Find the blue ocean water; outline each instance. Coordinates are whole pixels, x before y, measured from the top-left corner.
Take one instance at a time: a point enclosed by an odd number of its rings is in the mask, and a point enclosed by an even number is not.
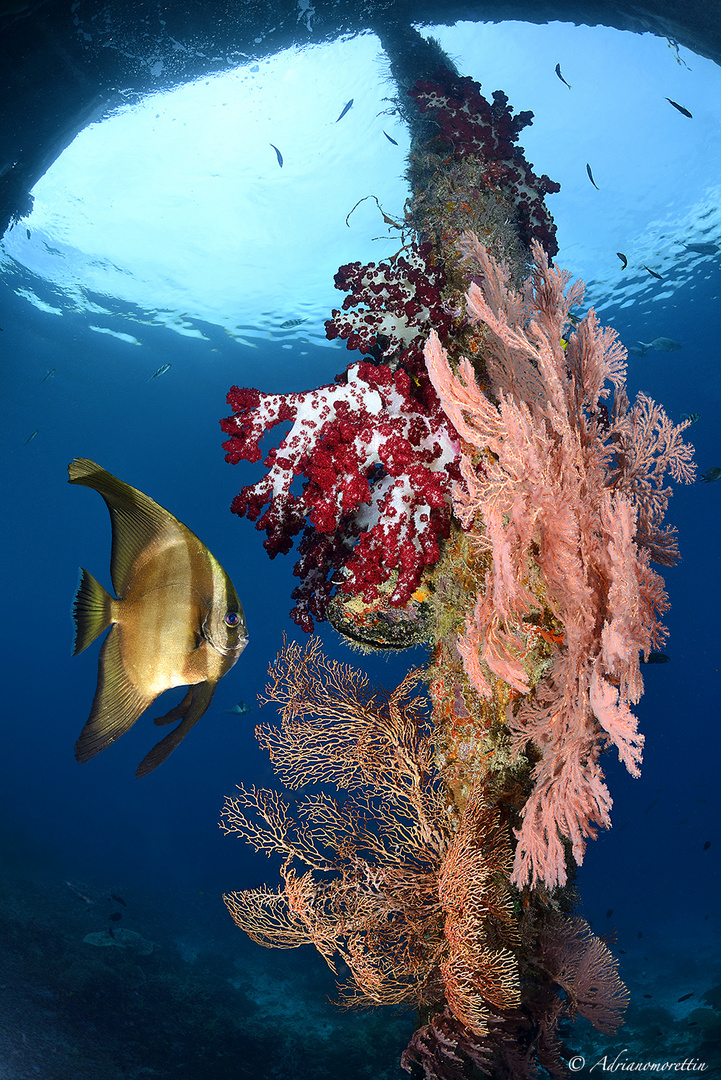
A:
[[[251,944],[233,925],[221,901],[221,892],[275,881],[277,866],[217,829],[220,807],[237,782],[267,784],[273,774],[252,733],[265,716],[255,704],[284,633],[291,635],[292,556],[269,562],[253,524],[228,513],[233,494],[260,475],[260,467],[224,463],[218,419],[228,414],[224,396],[232,383],[285,392],[327,383],[350,359],[343,346],[322,341],[322,320],[333,302],[332,269],[349,256],[347,247],[322,252],[330,273],[318,293],[287,273],[277,238],[270,237],[282,299],[258,292],[241,331],[242,302],[230,322],[213,321],[207,307],[189,312],[102,291],[102,280],[59,283],[51,267],[54,244],[69,243],[61,265],[79,273],[75,251],[46,208],[38,223],[22,221],[5,239],[0,268],[0,354],[2,358],[3,644],[5,688],[0,738],[3,881],[0,908],[6,939],[6,970],[0,990],[0,1077],[54,1080],[151,1076],[227,1080],[243,1076],[399,1078],[398,1058],[414,1027],[413,1014],[341,1012],[329,1003],[335,981],[312,949],[272,952]],[[646,740],[642,778],[633,781],[609,754],[604,763],[614,800],[614,828],[589,846],[578,879],[581,909],[597,933],[610,933],[632,998],[625,1027],[610,1040],[577,1021],[564,1037],[591,1061],[627,1047],[648,1061],[688,1052],[718,1067],[721,964],[719,901],[718,733],[721,483],[676,488],[668,517],[678,526],[683,562],[665,573],[670,598],[668,664],[644,668],[646,692],[637,710]],[[70,607],[80,564],[109,586],[110,528],[106,509],[96,493],[66,485],[68,461],[85,455],[153,497],[199,535],[232,576],[245,608],[251,641],[202,721],[164,766],[140,782],[134,769],[158,736],[146,716],[113,747],[82,767],[75,762],[72,747],[89,711],[97,676],[96,648],[72,659]],[[688,206],[705,206],[710,197],[705,175],[663,240],[663,228],[630,268],[639,286],[618,287],[617,220],[609,214],[607,263],[595,257],[603,230],[593,226],[594,255],[583,269],[578,227],[568,242],[569,266],[589,279],[589,296],[630,347],[663,335],[678,340],[683,348],[629,356],[629,390],[645,390],[677,420],[686,412],[700,415],[689,432],[701,473],[721,463],[718,343],[721,285],[720,256],[684,251],[678,240],[715,239],[716,216],[691,218]],[[372,679],[390,686],[425,655],[421,649],[389,659],[352,655],[330,628],[321,626],[327,654],[365,666]],[[112,956],[82,939],[107,927],[112,916],[153,945],[153,952]],[[36,234],[47,266],[21,254]],[[638,265],[653,256],[664,280],[643,277]],[[247,716],[227,713],[240,699],[254,706]],[[369,228],[352,257],[368,258]],[[553,137],[541,167],[553,175]],[[564,161],[575,132],[560,133]],[[294,315],[306,323],[282,329]]]

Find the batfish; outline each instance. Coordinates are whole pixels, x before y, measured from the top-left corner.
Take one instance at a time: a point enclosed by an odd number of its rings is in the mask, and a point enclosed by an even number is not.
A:
[[[244,611],[229,576],[198,537],[159,504],[88,459],[74,459],[68,467],[70,483],[92,487],[102,495],[110,512],[112,527],[111,576],[117,599],[113,597],[83,568],[72,608],[76,632],[72,654],[80,653],[110,626],[100,653],[97,689],[89,717],[74,748],[77,761],[85,762],[115,742],[165,690],[177,686],[190,687],[180,703],[154,722],[159,726],[180,721],[177,727],[151,750],[138,767],[136,776],[144,776],[163,762],[207,710],[219,680],[233,667],[248,641]]]

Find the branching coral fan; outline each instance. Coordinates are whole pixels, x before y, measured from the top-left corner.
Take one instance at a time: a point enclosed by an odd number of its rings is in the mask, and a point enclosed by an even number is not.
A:
[[[280,705],[282,728],[266,725],[257,728],[258,741],[269,750],[277,776],[292,790],[319,781],[347,794],[340,799],[325,792],[303,796],[292,815],[289,804],[273,790],[239,789],[240,794],[227,799],[223,814],[225,831],[240,834],[258,850],[281,854],[283,887],[277,892],[264,889],[229,894],[224,898],[236,923],[261,944],[286,948],[312,942],[335,972],[340,958],[351,972],[341,991],[344,1004],[407,1004],[443,1007],[446,1000],[457,1019],[475,1033],[484,1033],[490,1008],[504,1010],[521,1002],[514,947],[518,937],[506,883],[512,858],[508,839],[495,811],[476,792],[461,815],[448,803],[433,762],[433,750],[422,700],[412,695],[421,673],[415,670],[391,693],[370,692],[366,675],[322,656],[317,638],[303,649],[295,643],[284,646],[271,670],[265,699]]]
[[[314,637],[305,646],[286,644],[271,667],[265,700],[280,706],[281,728],[266,723],[255,730],[260,743],[269,751],[276,774],[290,790],[318,783],[336,788],[336,796],[323,791],[300,798],[294,807],[274,789],[242,788],[225,802],[222,827],[270,855],[280,854],[282,886],[230,893],[223,897],[235,922],[258,944],[286,949],[312,943],[336,974],[341,961],[350,973],[338,984],[344,1006],[394,1004],[421,1006],[432,1019],[417,1031],[401,1061],[406,1070],[420,1066],[428,1080],[462,1080],[470,1061],[488,1076],[507,1075],[532,1078],[535,1058],[555,1077],[565,1076],[555,1029],[561,1016],[585,1015],[599,1030],[610,1033],[620,1024],[628,997],[606,946],[591,933],[584,919],[555,915],[538,930],[532,921],[515,917],[508,885],[512,856],[505,826],[477,789],[460,812],[449,802],[434,763],[433,746],[423,701],[414,694],[421,672],[413,670],[393,692],[371,691],[365,674],[324,657]]]
[[[401,1058],[402,1067],[427,1080],[467,1080],[469,1065],[473,1065],[484,1075],[495,1078],[511,1077],[515,1080],[530,1080],[538,1076],[536,1062],[553,1078],[569,1077],[557,1029],[560,1019],[583,1016],[598,1030],[606,1034],[614,1034],[621,1022],[630,997],[618,975],[617,964],[604,942],[593,934],[583,917],[558,915],[549,917],[536,943],[525,942],[524,954],[531,959],[523,979],[527,990],[521,1008],[489,1011],[485,1032],[480,1034],[464,1025],[448,1006],[417,1030]]]
[[[519,700],[507,716],[517,753],[532,741],[540,758],[533,771],[534,788],[522,811],[512,880],[519,886],[540,881],[551,887],[566,882],[565,837],[580,864],[586,839],[610,824],[611,799],[599,763],[602,748],[613,743],[631,775],[638,775],[643,740],[629,707],[643,692],[638,657],[659,646],[666,632],[657,617],[668,607],[662,579],[648,566],[651,552],[670,562],[676,553],[672,535],[660,527],[670,491],[663,486],[666,470],[678,480],[693,479],[692,451],[662,410],[643,395],[630,407],[624,391],[625,353],[612,330],[600,328],[592,310],[566,340],[569,308],[582,299],[582,282],[566,291],[569,275],[551,268],[539,243],[533,244],[534,268],[520,295],[509,286],[507,271],[469,234],[464,241],[465,254],[482,276],[482,285],[472,284],[468,296],[468,315],[486,328],[483,352],[492,398],[480,389],[469,361],[462,360],[455,375],[435,333],[425,349],[429,373],[445,409],[463,441],[462,480],[454,489],[454,509],[463,525],[492,556],[492,567],[458,642],[467,676],[479,695],[489,697],[493,677],[509,683]],[[548,611],[563,634],[546,675],[531,689],[525,663],[529,629],[537,625]],[[601,402],[608,393],[607,380],[615,389],[611,415]]]

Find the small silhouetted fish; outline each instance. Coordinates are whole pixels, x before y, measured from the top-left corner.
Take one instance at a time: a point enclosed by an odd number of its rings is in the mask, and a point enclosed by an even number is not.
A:
[[[721,468],[717,467],[712,467],[703,475],[699,478],[700,482],[710,483],[718,481],[721,476]]]
[[[39,433],[39,429],[37,429],[31,433],[26,440],[24,445],[26,445],[36,437]]]
[[[670,98],[666,97],[666,100],[677,110],[683,115],[689,118],[693,118],[692,113],[687,109]]]
[[[383,132],[383,133],[388,140],[389,141],[394,145],[398,145],[397,141],[390,136],[384,131]]]
[[[622,264],[622,269],[625,270],[628,264],[628,260],[624,253],[620,252],[616,253]]]
[[[647,265],[643,264],[643,268],[647,270],[653,277],[659,280],[663,280],[662,275],[651,269]]]
[[[649,664],[664,664],[670,662],[670,657],[666,654],[662,652],[653,651],[648,654],[644,661],[642,657],[642,662]]]
[[[110,937],[114,939],[115,935],[112,927],[108,927],[108,933]]]
[[[57,369],[53,368],[48,371],[41,381],[41,383],[43,383],[54,375],[56,370]]]
[[[687,422],[687,426],[691,426],[698,422],[700,418],[700,414],[696,413],[689,413],[683,412],[680,416],[680,422]]]
[[[122,905],[123,907],[127,907],[127,905],[123,898],[116,894],[111,894],[110,899]]]
[[[153,373],[147,381],[151,381],[156,378],[164,374],[169,371],[172,365],[170,363],[166,363],[161,366],[158,370]]]
[[[31,237],[31,232],[29,228],[27,228],[26,230],[26,234],[28,241]]]
[[[684,1002],[688,1000],[694,996],[694,992],[690,992],[683,995],[677,999],[678,1003]]]
[[[230,578],[200,539],[170,513],[140,491],[118,479],[89,459],[73,459],[68,468],[70,482],[95,489],[105,499],[112,521],[111,574],[117,600],[83,569],[73,605],[75,628],[74,655],[82,651],[109,628],[100,653],[98,683],[90,715],[75,745],[75,757],[83,764],[119,739],[166,689],[183,685],[189,688],[179,704],[154,722],[160,725],[180,723],[147,754],[135,774],[142,777],[162,763],[209,708],[218,682],[234,665],[248,642],[244,611]]]
[[[637,932],[637,936],[640,940],[642,937],[643,936],[641,931],[639,931]]]
[[[122,912],[112,912],[108,917],[109,921],[117,922],[122,919]]]
[[[237,715],[245,715],[249,713],[252,707],[247,704],[243,701],[240,701],[230,709],[224,711],[228,714]]]
[[[671,352],[676,351],[682,348],[682,344],[676,340],[666,337],[658,337],[647,343],[640,341],[638,342],[646,349],[652,349],[658,351]]]
[[[89,905],[92,905],[96,902],[90,898],[81,891],[79,887],[66,879],[65,883],[77,897]]]
[[[609,908],[606,913],[606,918],[611,918],[613,914],[614,909],[610,908]]]
[[[600,190],[594,179],[590,164],[586,163],[586,170],[589,178],[594,187],[598,190]]]
[[[560,62],[555,65],[555,72],[559,79],[571,90],[571,85],[566,81],[561,72]]]
[[[305,322],[307,320],[304,318],[292,318],[286,320],[280,324],[280,328],[285,329],[289,329],[299,325]]]
[[[282,168],[283,166],[283,157],[279,149],[273,143],[269,143],[274,150],[276,154],[279,166]]]
[[[336,121],[336,123],[340,121],[348,112],[353,105],[355,99],[351,98],[345,105],[342,110]]]
[[[699,242],[697,243],[684,244],[686,250],[705,255],[715,254],[719,250],[719,246],[715,243],[711,242]]]
[[[703,845],[703,850],[705,851],[709,849],[711,845],[711,842],[707,840]]]
[[[647,999],[651,999],[652,997],[652,995],[647,993],[642,996]]]

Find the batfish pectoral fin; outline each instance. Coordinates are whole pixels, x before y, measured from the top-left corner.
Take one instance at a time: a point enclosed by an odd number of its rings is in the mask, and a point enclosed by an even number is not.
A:
[[[73,646],[73,655],[80,653],[89,645],[111,624],[111,597],[101,584],[86,570],[81,567],[78,586],[73,602],[72,614],[75,627],[75,634]]]
[[[164,717],[160,718],[160,723],[168,723],[184,715],[181,723],[152,749],[141,762],[136,772],[138,778],[146,775],[162,764],[206,711],[210,705],[217,683],[208,681],[192,686],[179,705]]]
[[[163,716],[154,719],[155,725],[160,726],[170,724],[182,719],[186,714],[190,706],[192,700],[194,687],[191,686],[179,704]]]
[[[79,762],[84,763],[112,744],[128,730],[155,699],[158,694],[144,695],[130,681],[125,671],[120,650],[120,630],[114,624],[101,649],[98,670],[98,683],[90,715],[75,745],[75,756]]]

